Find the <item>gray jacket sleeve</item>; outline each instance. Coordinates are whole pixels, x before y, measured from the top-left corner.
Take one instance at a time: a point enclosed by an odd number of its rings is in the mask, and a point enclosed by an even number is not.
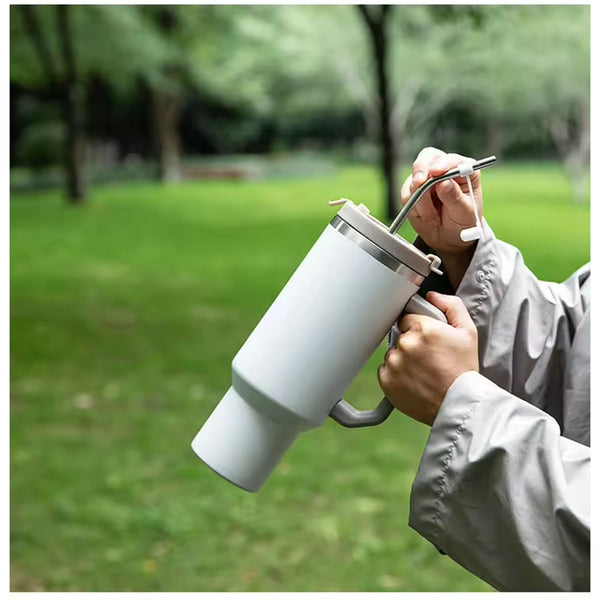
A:
[[[556,421],[544,412],[503,390],[477,372],[469,372],[458,378],[450,388],[435,421],[412,488],[409,525],[468,570],[501,591],[589,591],[590,448],[561,436]]]
[[[463,300],[478,330],[480,372],[499,386],[553,416],[558,422],[564,435],[589,446],[589,322],[590,264],[581,268],[562,284],[540,281],[525,265],[521,254],[516,248],[497,239],[484,221],[485,239],[480,241],[469,267],[456,293]],[[576,402],[583,396],[587,402]]]
[[[497,240],[485,223],[485,240],[481,240],[457,294],[463,299],[478,329],[481,374],[472,371],[458,378],[448,391],[429,436],[411,493],[410,525],[453,559],[498,589],[508,591],[589,590],[590,473],[589,422],[589,267],[584,267],[562,285],[538,281],[526,267],[517,249]]]

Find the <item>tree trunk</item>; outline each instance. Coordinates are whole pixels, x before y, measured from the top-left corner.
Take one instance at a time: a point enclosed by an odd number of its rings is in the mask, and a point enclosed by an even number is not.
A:
[[[589,175],[589,170],[582,168],[578,165],[577,167],[568,169],[572,199],[575,203],[584,204],[588,202],[590,192]]]
[[[390,86],[388,70],[388,37],[387,22],[391,5],[372,6],[371,10],[366,6],[360,4],[358,8],[367,27],[372,47],[376,73],[376,83],[379,107],[379,133],[381,148],[381,166],[385,183],[386,205],[386,216],[392,220],[396,214],[399,201],[396,178],[397,164],[397,157],[391,116],[390,93]],[[380,8],[377,12],[372,9]]]
[[[56,64],[48,43],[40,26],[34,6],[22,5],[21,10],[27,31],[32,42],[33,48],[40,62],[41,70],[47,79],[49,94],[53,101],[58,100],[61,106],[65,131],[65,164],[68,201],[73,204],[81,204],[85,198],[85,190],[83,176],[81,137],[81,122],[78,99],[78,83],[74,52],[69,21],[71,7],[62,5],[56,7],[56,22],[62,58],[64,75],[62,76]]]
[[[399,200],[397,193],[396,177],[397,159],[395,149],[391,118],[389,84],[387,65],[388,48],[385,15],[382,11],[382,17],[379,25],[375,30],[372,40],[376,64],[377,86],[380,106],[379,119],[380,123],[381,157],[382,168],[386,187],[386,211],[388,218],[393,219],[397,211],[397,204]]]
[[[67,200],[73,204],[82,204],[85,199],[85,190],[83,172],[81,133],[81,118],[78,100],[78,84],[74,53],[70,29],[69,18],[70,6],[60,4],[57,8],[57,19],[62,55],[65,71],[65,77],[61,83],[60,96],[65,126],[66,148],[65,154],[67,181]]]
[[[590,149],[590,122],[589,107],[586,101],[580,106],[581,114],[581,121],[576,134],[576,142],[571,161],[572,165],[571,188],[573,200],[577,203],[584,203],[588,201],[589,197],[589,171]]]
[[[155,89],[152,93],[153,116],[158,145],[159,165],[159,174],[161,181],[166,182],[181,181],[181,164],[178,125],[181,103],[178,98]]]
[[[486,126],[486,149],[485,156],[494,155],[501,159],[503,153],[505,134],[504,135],[505,128],[502,123],[502,119],[494,116],[490,116],[487,121]]]
[[[569,123],[567,116],[553,115],[549,123],[549,128],[556,147],[560,154],[570,182],[572,201],[579,203],[586,202],[589,197],[589,169],[590,147],[590,127],[589,106],[587,102],[581,102],[579,119],[574,123]]]

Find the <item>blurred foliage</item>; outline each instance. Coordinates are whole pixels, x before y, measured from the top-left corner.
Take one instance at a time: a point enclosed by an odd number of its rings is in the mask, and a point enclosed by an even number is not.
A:
[[[186,136],[186,151],[193,153],[203,146],[202,138],[214,140],[208,145],[218,150],[221,129],[226,152],[239,152],[263,136],[272,139],[264,148],[277,144],[295,145],[319,136],[325,122],[337,123],[335,134],[325,138],[329,144],[347,144],[346,128],[354,141],[376,133],[376,97],[373,92],[372,67],[365,33],[353,6],[241,6],[219,5],[193,6],[88,6],[76,6],[73,21],[77,61],[85,86],[98,79],[114,91],[114,108],[136,93],[140,82],[183,96],[185,125],[194,127],[197,134]],[[528,137],[546,152],[551,137],[537,133],[548,129],[550,117],[560,115],[576,128],[582,121],[581,112],[589,103],[589,6],[440,6],[398,5],[391,12],[394,125],[406,160],[446,125],[444,115],[461,107],[461,132],[478,137],[480,147],[490,133],[478,125],[482,122],[502,131],[495,138],[499,154]],[[38,67],[30,40],[25,32],[18,8],[11,7],[11,82],[29,91],[43,87],[44,75]],[[37,7],[51,50],[56,51],[52,7]]]
[[[124,92],[130,91],[137,75],[151,75],[168,59],[170,52],[168,45],[142,18],[138,6],[117,6],[87,5],[83,6],[73,6],[72,27],[78,69],[85,81],[95,75],[107,81],[117,90]],[[44,88],[48,75],[40,67],[33,42],[27,32],[20,7],[11,5],[10,18],[11,42],[10,46],[11,80],[29,89]],[[60,63],[56,30],[54,5],[36,5],[36,13],[50,53],[59,69],[65,68]]]
[[[22,136],[18,156],[23,163],[28,165],[36,172],[42,169],[56,164],[57,160],[60,161],[63,155],[63,138],[64,136],[62,124],[57,121],[46,121],[27,128]]]
[[[24,124],[16,152],[16,157],[19,163],[27,165],[39,176],[41,172],[61,162],[64,154],[63,147],[64,132],[57,107],[51,103],[41,103],[30,97],[25,97],[14,109]]]

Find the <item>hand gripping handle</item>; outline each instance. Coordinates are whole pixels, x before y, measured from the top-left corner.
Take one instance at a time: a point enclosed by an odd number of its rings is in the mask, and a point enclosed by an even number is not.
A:
[[[344,427],[353,428],[379,425],[390,415],[394,408],[391,402],[385,396],[374,410],[358,410],[341,398],[334,406],[328,415]],[[405,308],[405,313],[429,316],[447,324],[447,319],[442,312],[420,296],[415,293],[408,302]],[[394,324],[388,335],[388,348],[395,346],[399,332]]]

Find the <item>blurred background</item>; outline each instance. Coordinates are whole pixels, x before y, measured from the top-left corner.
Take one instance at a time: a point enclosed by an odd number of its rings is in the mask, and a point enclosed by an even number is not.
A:
[[[11,590],[16,591],[484,591],[490,589],[407,527],[409,490],[427,437],[427,428],[396,414],[379,428],[351,431],[330,422],[300,437],[258,496],[242,492],[210,472],[188,448],[192,438],[229,386],[231,359],[334,213],[326,201],[344,196],[366,204],[384,221],[397,212],[400,185],[422,146],[435,146],[477,158],[496,153],[501,163],[483,174],[484,214],[498,237],[521,248],[528,266],[541,278],[560,281],[589,259],[589,6],[351,6],[135,6],[21,6],[10,8],[11,426]],[[375,374],[384,350],[374,357],[348,391],[349,400],[366,409],[380,397]],[[407,224],[399,233],[412,241],[414,233]]]

